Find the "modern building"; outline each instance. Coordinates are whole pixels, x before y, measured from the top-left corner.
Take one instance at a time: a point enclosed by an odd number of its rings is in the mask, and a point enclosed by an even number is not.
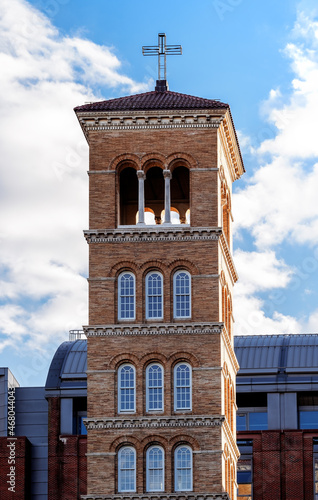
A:
[[[47,499],[48,442],[48,405],[46,400],[44,387],[20,387],[17,381],[8,368],[0,368],[0,498],[6,500],[20,500],[24,499],[41,500]]]
[[[290,500],[317,500],[318,494],[318,335],[262,335],[258,336],[235,337],[235,350],[240,366],[240,370],[237,379],[237,441],[241,454],[238,468],[239,498],[247,500],[283,499]]]

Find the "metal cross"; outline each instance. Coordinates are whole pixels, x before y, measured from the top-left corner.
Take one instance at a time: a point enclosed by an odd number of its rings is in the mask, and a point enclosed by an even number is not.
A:
[[[144,56],[149,56],[158,55],[158,80],[166,80],[166,55],[182,55],[182,45],[166,45],[166,33],[158,33],[158,46],[142,46],[142,52]]]

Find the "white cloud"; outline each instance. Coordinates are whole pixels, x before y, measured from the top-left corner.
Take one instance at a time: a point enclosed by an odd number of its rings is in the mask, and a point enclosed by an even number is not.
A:
[[[242,230],[246,230],[252,237],[256,249],[252,252],[236,252],[236,263],[241,281],[236,285],[235,299],[236,333],[294,333],[306,331],[308,325],[312,326],[318,317],[315,313],[306,319],[288,316],[279,313],[277,305],[269,299],[265,301],[260,298],[260,292],[280,287],[284,289],[290,285],[293,270],[275,257],[276,248],[280,247],[280,255],[284,252],[283,245],[298,245],[299,257],[301,263],[301,245],[316,247],[318,239],[318,207],[317,200],[318,178],[318,152],[317,129],[318,103],[318,22],[300,12],[292,34],[293,42],[288,44],[284,52],[289,59],[294,75],[290,89],[284,93],[279,87],[271,90],[267,101],[262,104],[261,111],[272,131],[276,131],[271,139],[264,140],[257,150],[250,148],[256,161],[260,166],[249,180],[244,188],[238,190],[233,197],[233,210],[235,218],[235,236],[239,243]],[[317,261],[317,251],[314,249],[315,256],[310,260]]]
[[[299,331],[300,327],[296,319],[289,316],[285,316],[276,311],[277,305],[276,301],[269,298],[266,301],[257,297],[257,294],[261,292],[284,288],[289,284],[292,277],[292,272],[282,260],[278,260],[274,251],[270,250],[262,252],[252,252],[237,250],[234,256],[236,265],[240,279],[234,289],[234,313],[235,323],[234,328],[235,334],[239,334],[244,335],[262,333],[268,334],[279,333],[295,333]]]
[[[0,307],[1,349],[9,345],[21,349],[40,347],[54,339],[64,340],[68,329],[78,328],[87,323],[87,246],[82,234],[87,225],[88,202],[87,193],[88,148],[72,107],[100,98],[94,94],[94,86],[115,88],[126,93],[148,90],[148,83],[138,83],[121,72],[121,63],[110,47],[100,46],[79,37],[63,37],[47,18],[24,0],[2,0],[0,15],[0,66],[6,70],[0,72],[0,124],[2,132],[0,138],[1,161],[0,180],[0,248],[1,276]]]
[[[283,288],[289,283],[292,275],[292,271],[288,267],[282,260],[278,260],[274,251],[255,252],[243,251],[239,249],[235,253],[234,257],[236,266],[240,277],[240,281],[236,288],[243,288],[245,293],[252,294],[259,291],[270,290],[274,288]]]
[[[290,334],[303,333],[304,330],[301,324],[296,318],[289,315],[285,315],[280,313],[275,310],[275,306],[269,300],[269,302],[259,299],[255,296],[241,295],[239,292],[235,294],[235,305],[234,316],[235,320],[234,329],[235,335],[279,334]]]

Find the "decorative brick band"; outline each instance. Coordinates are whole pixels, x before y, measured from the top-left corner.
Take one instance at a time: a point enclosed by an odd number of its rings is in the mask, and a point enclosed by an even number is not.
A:
[[[162,225],[154,226],[148,226],[132,226],[128,228],[112,229],[104,229],[88,230],[84,231],[84,235],[88,243],[104,243],[139,242],[176,241],[191,241],[218,240],[222,233],[222,228],[191,228],[185,225],[183,227],[177,226],[162,227]]]
[[[87,429],[131,429],[152,428],[159,429],[157,428],[192,427],[221,427],[225,420],[225,416],[188,416],[184,417],[174,416],[168,416],[166,417],[142,417],[122,418],[118,417],[114,418],[87,418],[83,419]]]
[[[192,128],[218,128],[220,124],[220,120],[215,120],[208,122],[203,123],[179,122],[174,121],[173,123],[161,123],[159,119],[152,123],[136,124],[128,124],[129,120],[127,119],[125,124],[124,120],[122,124],[98,125],[84,125],[87,132],[91,131],[120,130],[138,130],[165,129],[169,129]]]
[[[138,130],[194,128],[218,128],[223,120],[223,116],[220,116],[220,110],[217,111],[208,109],[210,110],[200,110],[199,114],[188,110],[178,110],[178,113],[165,112],[159,113],[154,111],[143,114],[136,112],[124,113],[120,114],[108,112],[90,112],[78,113],[78,117],[84,133],[87,138],[90,131]]]
[[[223,327],[223,323],[205,323],[193,324],[166,324],[142,325],[138,324],[134,325],[91,325],[83,327],[84,332],[87,337],[102,336],[123,336],[146,335],[193,335],[221,334]]]
[[[134,493],[130,494],[124,493],[126,494],[108,495],[99,494],[85,495],[81,496],[81,500],[230,500],[229,494],[225,492],[219,493],[203,493],[185,492],[179,493],[160,493],[138,494]]]

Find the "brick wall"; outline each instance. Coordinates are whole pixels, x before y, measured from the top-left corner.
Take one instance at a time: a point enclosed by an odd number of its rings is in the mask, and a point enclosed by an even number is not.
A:
[[[253,439],[253,500],[314,500],[313,491],[314,491],[313,480],[313,438],[318,436],[309,431],[294,430],[296,431],[281,431],[238,432],[238,439]]]
[[[145,407],[145,370],[150,361],[160,362],[164,369],[164,410],[158,416],[222,416],[223,385],[221,371],[224,360],[229,366],[229,372],[234,380],[234,355],[224,355],[223,338],[220,332],[203,335],[190,332],[186,334],[151,335],[142,333],[137,335],[92,336],[88,338],[88,418],[111,418],[119,416],[126,419],[150,416]],[[145,312],[145,277],[147,272],[156,269],[163,273],[164,309],[163,319],[154,322],[167,329],[170,323],[183,324],[213,323],[222,322],[222,313],[219,277],[223,267],[228,267],[225,273],[226,278],[230,273],[226,254],[221,258],[221,245],[217,238],[197,237],[186,240],[175,237],[168,240],[164,238],[141,241],[138,234],[131,238],[89,244],[89,326],[118,324],[117,305],[117,277],[121,271],[132,271],[136,281],[136,320],[126,322],[127,328],[139,324],[146,330],[148,323]],[[120,219],[119,173],[125,166],[146,172],[152,166],[172,170],[177,163],[189,169],[191,227],[217,228],[220,220],[220,193],[218,163],[218,128],[185,127],[168,130],[164,128],[89,131],[90,157],[89,177],[90,201],[89,226],[91,230],[106,229],[110,231],[117,228]],[[163,428],[154,424],[129,430],[94,428],[88,430],[88,493],[116,494],[116,454],[121,444],[130,443],[136,448],[138,464],[137,492],[146,492],[144,467],[146,450],[149,443],[160,443],[165,451],[166,462],[165,491],[173,491],[173,447],[180,442],[190,443],[194,453],[194,492],[224,492],[225,482],[222,465],[222,452],[231,430],[222,435],[221,424],[197,428],[189,423],[185,430],[176,419],[174,425]],[[173,367],[177,361],[188,361],[193,370],[193,402],[192,411],[176,413],[173,406]],[[136,414],[117,415],[117,381],[116,374],[120,363],[131,362],[136,370]],[[186,269],[192,276],[192,295],[191,318],[176,320],[173,316],[173,274],[178,269]],[[234,440],[229,436],[229,448],[234,469],[236,458]],[[230,180],[232,175],[227,170],[226,177]]]
[[[48,484],[48,500],[76,500],[80,499],[80,495],[86,494],[87,484],[87,464],[86,455],[87,441],[86,436],[76,436],[70,435],[64,436],[59,434],[60,422],[60,402],[59,398],[49,398],[49,429]]]
[[[30,444],[26,437],[9,438],[5,437],[0,437],[0,496],[1,500],[25,500],[30,499],[30,471],[31,451]]]

